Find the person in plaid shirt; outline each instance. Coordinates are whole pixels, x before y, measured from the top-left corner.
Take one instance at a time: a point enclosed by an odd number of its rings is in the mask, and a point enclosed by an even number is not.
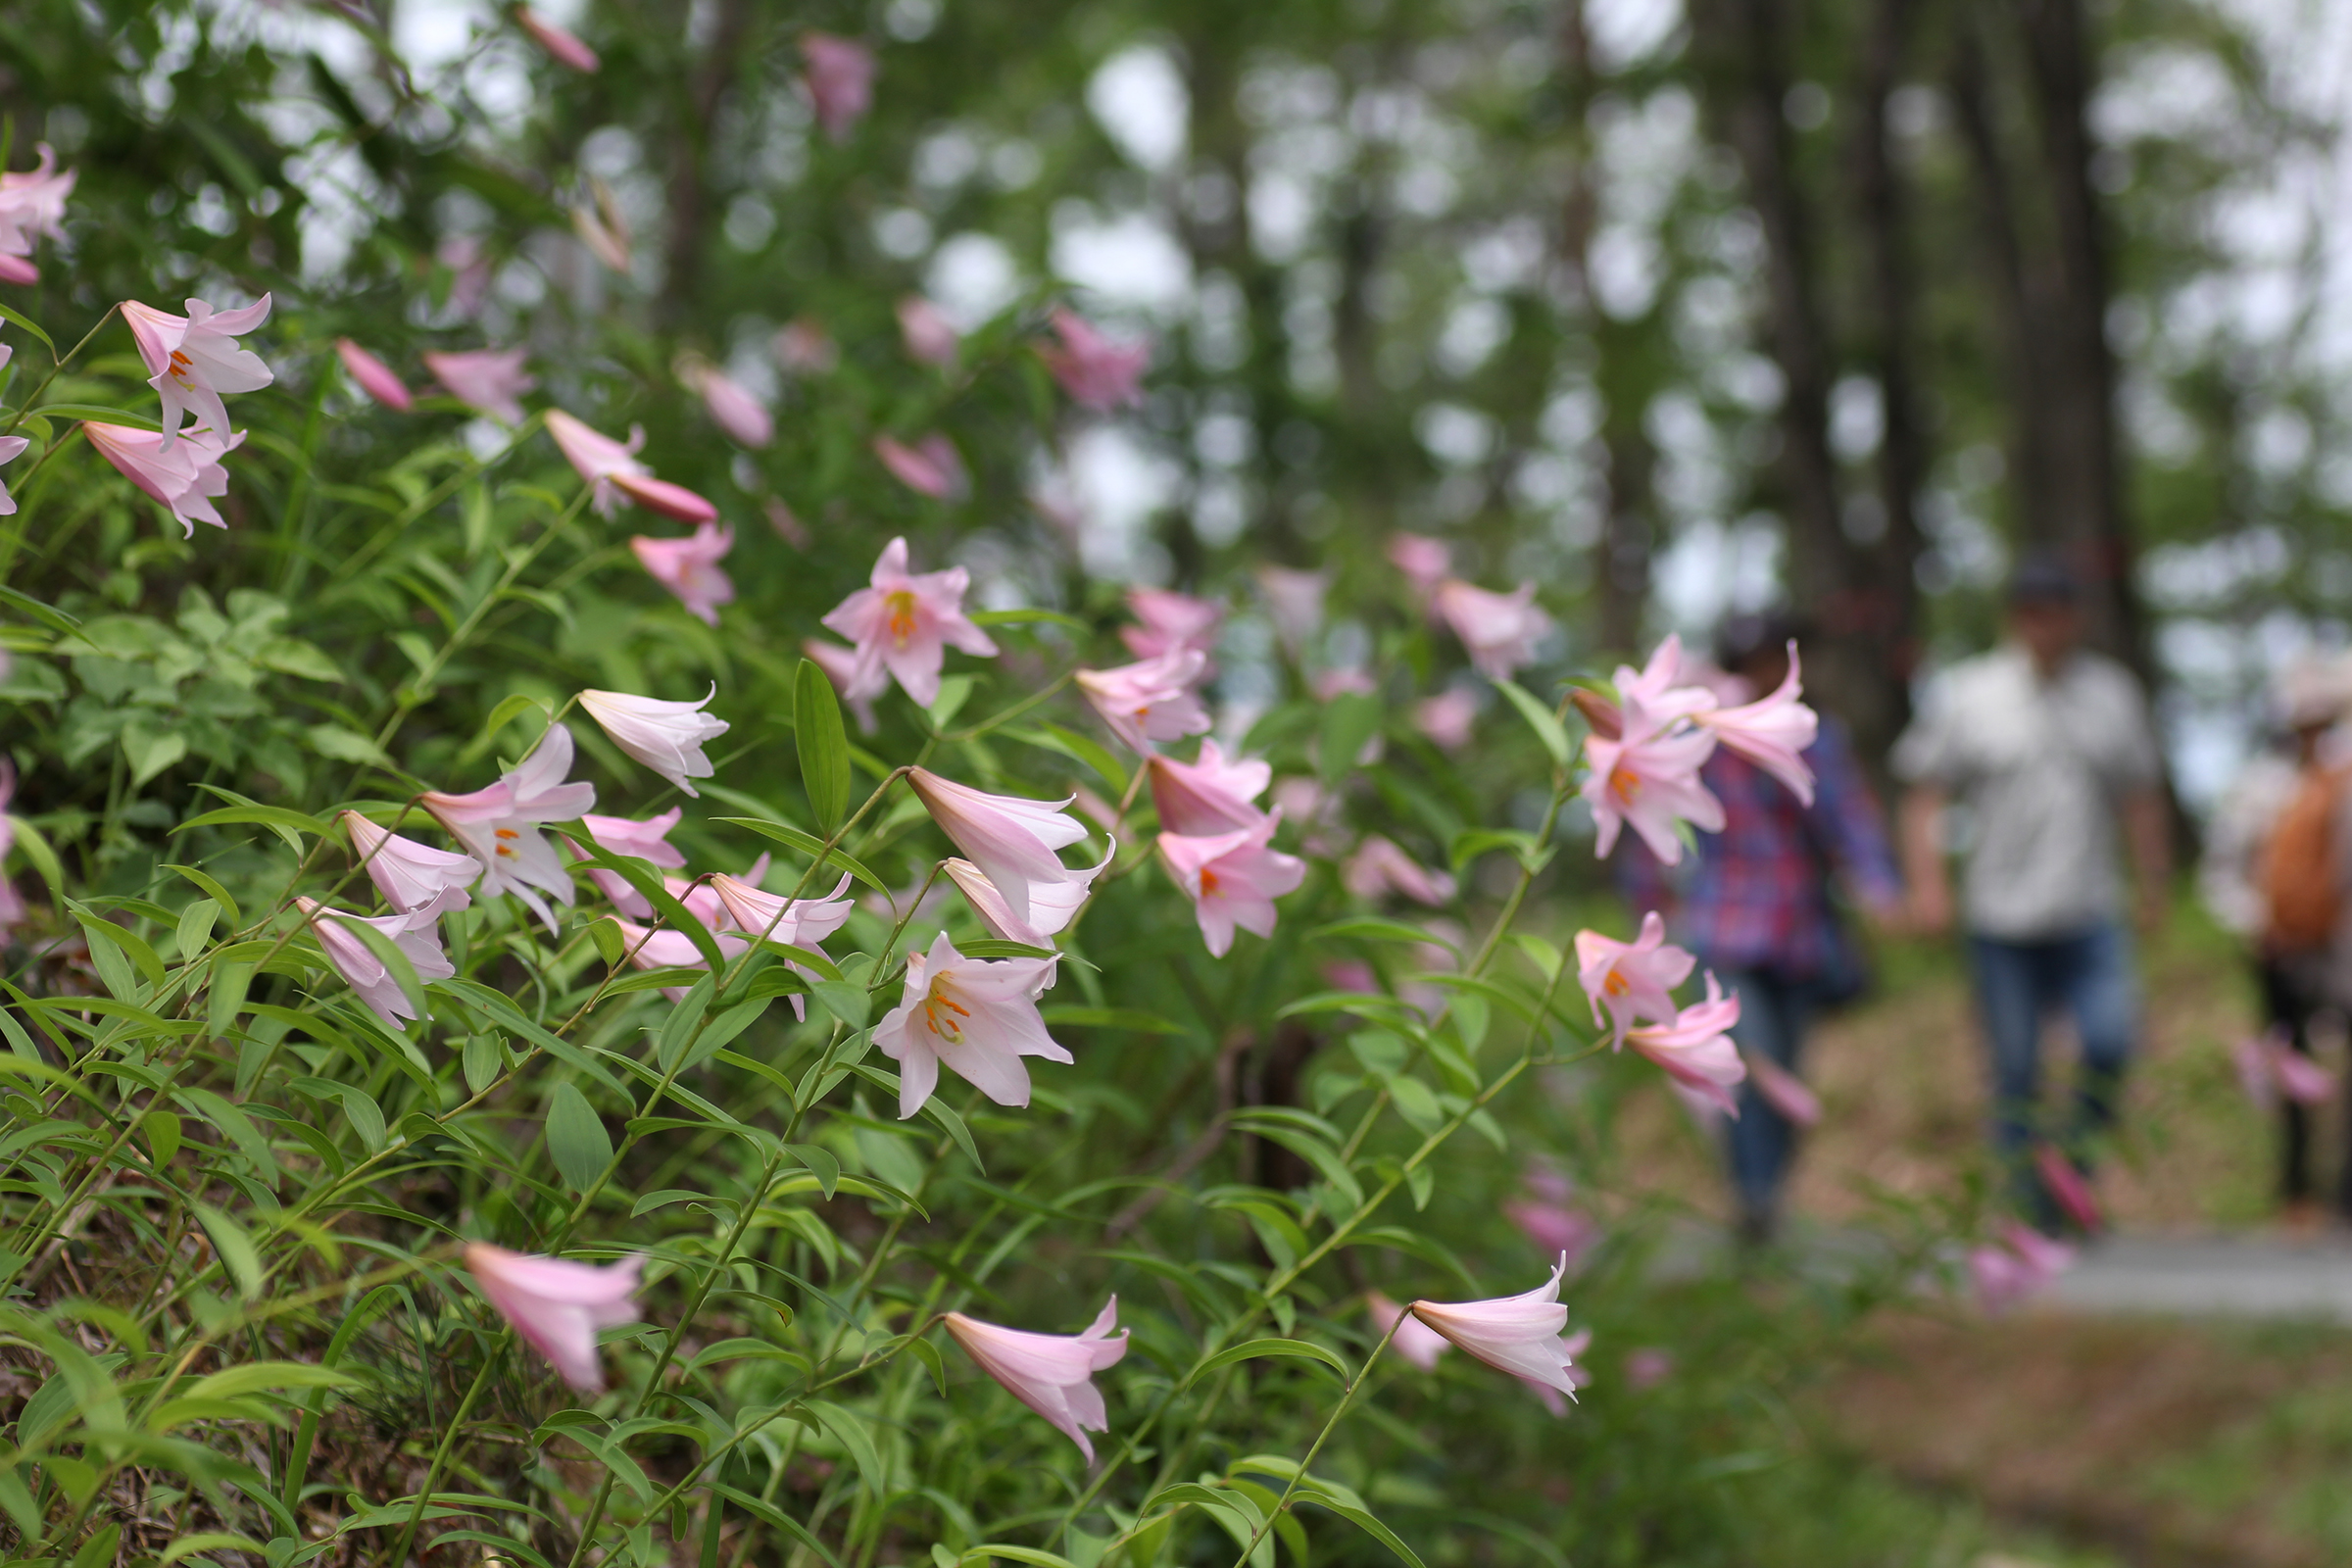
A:
[[[1740,1114],[1730,1130],[1728,1153],[1743,1243],[1761,1244],[1777,1229],[1781,1188],[1795,1136],[1788,1109],[1802,1111],[1801,1099],[1773,1084],[1771,1068],[1795,1073],[1806,1028],[1814,1013],[1860,992],[1863,960],[1840,906],[1850,899],[1877,922],[1894,923],[1903,905],[1882,808],[1861,771],[1842,724],[1823,713],[1816,741],[1802,756],[1816,777],[1815,799],[1809,807],[1783,783],[1729,749],[1718,749],[1701,770],[1701,780],[1724,806],[1723,831],[1702,835],[1679,867],[1664,867],[1632,834],[1614,855],[1619,884],[1635,917],[1657,909],[1678,944],[1690,948],[1741,1003],[1735,1038],[1751,1063],[1766,1062],[1741,1086]],[[1738,701],[1780,684],[1796,628],[1783,615],[1739,615],[1727,620],[1716,636],[1716,660],[1743,689]]]

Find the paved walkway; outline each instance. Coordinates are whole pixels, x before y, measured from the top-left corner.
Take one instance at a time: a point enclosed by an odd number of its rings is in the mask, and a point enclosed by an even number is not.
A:
[[[2042,1298],[2048,1303],[2085,1312],[2324,1320],[2352,1325],[2352,1241],[2332,1237],[2300,1243],[2274,1236],[2173,1237],[2115,1235],[2093,1244]]]
[[[2274,1233],[2246,1235],[2110,1235],[2082,1249],[2074,1266],[2034,1300],[2037,1305],[2084,1313],[2320,1321],[2352,1326],[2352,1237],[2338,1233],[2297,1242]],[[1837,1278],[1885,1255],[1885,1240],[1866,1230],[1800,1225],[1788,1240],[1806,1272]],[[1734,1250],[1727,1233],[1712,1225],[1686,1222],[1671,1226],[1651,1266],[1659,1278],[1690,1279],[1711,1274],[1731,1264]]]

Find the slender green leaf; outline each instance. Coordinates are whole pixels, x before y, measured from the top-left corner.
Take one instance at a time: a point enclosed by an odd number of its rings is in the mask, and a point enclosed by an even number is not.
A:
[[[830,836],[847,816],[852,780],[848,743],[837,697],[830,681],[814,662],[804,658],[796,670],[794,689],[794,729],[803,782],[817,827]]]
[[[587,1192],[603,1175],[612,1158],[612,1144],[602,1121],[579,1089],[566,1081],[556,1086],[551,1096],[546,1118],[546,1132],[550,1153],[563,1180],[574,1192]]]
[[[1318,1362],[1334,1370],[1345,1384],[1351,1375],[1346,1362],[1335,1352],[1307,1342],[1267,1337],[1228,1348],[1200,1364],[1188,1380],[1188,1387],[1216,1370],[1248,1360],[1271,1357],[1304,1359]]]

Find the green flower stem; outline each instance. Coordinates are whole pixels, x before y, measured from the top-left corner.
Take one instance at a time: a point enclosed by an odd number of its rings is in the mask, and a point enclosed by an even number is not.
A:
[[[487,1388],[492,1371],[513,1336],[513,1330],[504,1331],[485,1356],[473,1381],[448,1423],[395,1548],[387,1560],[392,1565],[403,1565],[409,1562],[409,1551],[433,1491],[454,1449],[458,1437],[473,1407]]]
[[[977,724],[962,730],[943,735],[939,738],[950,744],[959,744],[983,736],[1056,697],[1074,678],[1076,671],[1075,667],[1063,672],[1043,688]]]
[[[674,1357],[677,1347],[689,1329],[716,1280],[723,1275],[738,1244],[760,1208],[776,1176],[779,1160],[774,1154],[764,1164],[751,1200],[744,1203],[721,1246],[693,1286],[676,1324],[666,1336],[656,1361],[633,1398],[623,1424],[641,1415]],[[609,1467],[592,1500],[569,1562],[576,1567],[588,1549],[615,1483],[615,1475]],[[406,1557],[395,1554],[396,1564]]]
[[[1336,1430],[1369,1377],[1374,1366],[1404,1321],[1406,1310],[1400,1310],[1363,1364],[1347,1386],[1342,1399],[1312,1444],[1264,1522],[1256,1529],[1235,1564],[1235,1568],[1247,1568],[1250,1556],[1288,1506],[1301,1480],[1306,1477],[1313,1460]]]

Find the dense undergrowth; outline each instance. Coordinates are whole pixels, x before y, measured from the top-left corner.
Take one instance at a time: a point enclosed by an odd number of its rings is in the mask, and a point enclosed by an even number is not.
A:
[[[1369,539],[1336,539],[1314,581],[1245,559],[1132,609],[1021,496],[1030,464],[1128,388],[1041,290],[937,355],[849,246],[777,311],[824,310],[832,360],[803,331],[782,416],[765,438],[629,285],[627,233],[591,193],[563,238],[560,182],[466,138],[480,112],[382,71],[287,86],[278,54],[197,9],[175,112],[122,92],[109,47],[164,24],[56,6],[35,18],[52,49],[13,59],[37,120],[79,124],[60,220],[24,227],[41,280],[9,293],[4,421],[24,440],[0,534],[15,889],[0,1023],[0,1386],[8,1415],[0,1505],[14,1561],[759,1563],[1357,1561],[1744,1562],[1807,1494],[1779,1392],[1913,1268],[1913,1250],[1865,1282],[1664,1285],[1648,1262],[1668,1211],[1623,1183],[1609,1130],[1622,1096],[1662,1093],[1655,1057],[1607,1050],[1546,904],[1583,773],[1581,721],[1520,598],[1460,599],[1478,564],[1462,545],[1418,586]],[[399,200],[391,236],[330,283],[297,273],[298,220],[253,193],[214,216],[172,162],[253,159],[237,85],[307,100]],[[1405,1360],[1369,1297],[1464,1302],[1529,1291],[1562,1255],[1583,1400],[1567,1415],[1470,1353]],[[1020,1402],[980,1373],[991,1326],[1074,1335],[1113,1297],[1126,1354],[1098,1373],[1102,1421],[1033,1376]],[[489,1247],[614,1270],[552,1275],[554,1294],[637,1278],[632,1308],[523,1300]],[[1189,610],[1198,653],[1090,706],[1073,675],[1127,664]],[[419,355],[525,345],[528,406],[497,418],[500,390]],[[233,451],[202,411],[166,453],[151,385],[226,389]],[[850,145],[805,138],[809,211],[862,200]],[[868,621],[840,613],[896,535],[923,572],[968,567],[974,582],[878,580]],[[466,248],[409,233],[458,189],[501,205]],[[1233,768],[1175,769],[1205,680]],[[225,347],[168,307],[252,305],[271,307]],[[475,256],[543,270],[542,293],[482,299]],[[937,778],[1034,804],[1044,849],[1005,824],[1020,807],[941,801]],[[530,56],[535,91],[582,96],[608,80]],[[142,210],[174,210],[172,247],[127,243]],[[903,1075],[925,1049],[950,1066],[933,1094]],[[550,410],[644,444],[596,447]],[[662,704],[612,719],[602,693]]]

